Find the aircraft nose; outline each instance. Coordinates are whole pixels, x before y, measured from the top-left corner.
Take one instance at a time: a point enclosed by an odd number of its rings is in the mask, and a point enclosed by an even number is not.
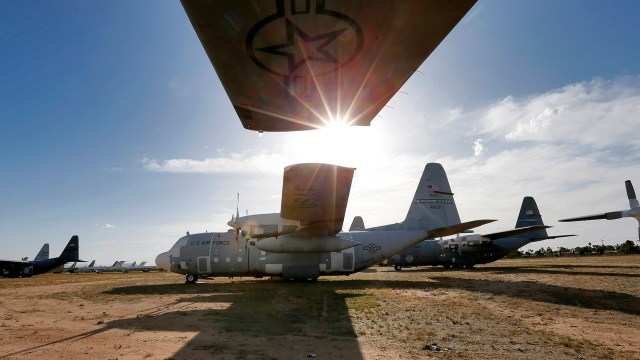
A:
[[[169,252],[165,252],[160,254],[156,257],[155,262],[158,267],[163,269],[167,271],[170,271],[170,267]]]

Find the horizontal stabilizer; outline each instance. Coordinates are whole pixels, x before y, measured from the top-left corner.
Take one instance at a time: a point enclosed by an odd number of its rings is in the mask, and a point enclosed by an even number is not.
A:
[[[512,237],[518,235],[535,231],[540,230],[551,228],[553,226],[538,225],[530,226],[504,231],[488,234],[483,234],[482,237],[487,238],[491,240],[499,239],[508,237]]]
[[[543,241],[544,240],[554,239],[566,237],[572,237],[577,235],[558,235],[556,236],[550,236],[539,238],[537,238],[531,239],[531,242]]]
[[[428,233],[427,238],[434,238],[448,236],[464,232],[466,230],[474,228],[483,225],[496,221],[497,220],[493,220],[484,219],[482,220],[477,220],[461,223],[454,225],[439,228],[431,230]]]

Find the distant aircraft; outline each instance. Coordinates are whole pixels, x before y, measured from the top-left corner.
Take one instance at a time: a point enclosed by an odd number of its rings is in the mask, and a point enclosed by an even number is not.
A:
[[[302,1],[288,0],[254,1],[250,0],[214,1],[182,0],[182,4],[243,126],[247,129],[262,132],[294,131],[316,129],[335,122],[351,125],[368,126],[373,119],[472,7],[477,0],[431,0],[379,1],[373,3],[369,0],[326,0]]]
[[[92,269],[97,273],[109,272],[122,271],[122,265],[123,265],[125,261],[116,261],[110,266],[97,266]]]
[[[533,197],[525,197],[521,206],[515,229],[491,234],[472,234],[448,240],[427,240],[388,259],[387,264],[394,266],[395,270],[400,271],[402,267],[431,265],[432,266],[442,266],[446,268],[472,268],[476,265],[489,263],[497,260],[517,249],[532,242],[571,236],[571,235],[548,236],[546,229],[551,226],[545,226],[535,201]]]
[[[148,261],[144,261],[137,265],[133,265],[127,268],[127,271],[137,271],[148,272],[152,271],[161,270],[158,266],[152,265],[146,265]]]
[[[283,187],[280,213],[234,217],[228,224],[234,228],[225,233],[211,233],[189,234],[179,239],[169,251],[159,254],[155,263],[166,270],[186,275],[186,283],[195,283],[200,276],[277,276],[289,280],[315,281],[320,275],[346,275],[365,269],[401,251],[426,239],[456,234],[495,220],[482,220],[460,223],[459,218],[450,218],[452,205],[446,192],[440,191],[446,178],[444,170],[440,164],[431,163],[426,165],[407,215],[403,222],[363,231],[341,232],[353,175],[355,169],[325,164],[312,163],[292,165],[285,168],[283,178]]]
[[[95,272],[94,266],[95,264],[95,260],[92,260],[90,264],[86,266],[82,267],[75,267],[71,270],[68,272],[75,273],[80,273]]]
[[[68,262],[79,261],[79,240],[77,235],[74,235],[70,240],[61,254],[60,257],[48,259],[42,259],[30,261],[10,260],[0,260],[0,276],[5,277],[29,277],[48,272]],[[40,253],[44,253],[42,249]]]
[[[636,195],[631,180],[625,180],[625,186],[630,206],[630,209],[609,212],[585,216],[570,218],[559,220],[561,222],[569,222],[593,220],[597,220],[601,219],[612,220],[628,217],[635,218],[638,222],[638,237],[640,241],[640,204],[636,197]]]

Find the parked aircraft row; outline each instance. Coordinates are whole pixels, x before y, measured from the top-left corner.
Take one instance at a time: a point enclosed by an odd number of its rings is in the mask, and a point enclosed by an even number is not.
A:
[[[173,272],[184,274],[188,283],[193,283],[201,276],[280,276],[286,279],[302,279],[313,281],[321,275],[347,275],[367,268],[426,240],[460,233],[495,220],[477,220],[461,223],[444,169],[440,164],[431,163],[426,166],[404,222],[355,231],[341,232],[344,215],[354,169],[325,164],[300,164],[287,167],[284,172],[282,200],[280,213],[240,217],[238,213],[228,224],[233,228],[225,233],[188,234],[177,241],[171,249],[155,258],[157,265]],[[538,223],[527,224],[523,222],[517,229],[496,236],[513,236],[528,232],[537,232],[537,237],[542,237],[545,226]],[[447,256],[450,265],[465,264],[460,256]],[[478,239],[481,245],[483,240],[493,240],[491,236]],[[473,242],[468,239],[466,247]]]
[[[68,267],[61,268],[58,272],[81,273],[94,273],[117,272],[122,272],[124,273],[138,271],[147,272],[152,271],[163,270],[154,265],[146,265],[147,261],[144,261],[139,264],[136,262],[126,265],[124,261],[116,261],[110,266],[95,266],[95,259],[89,265],[82,267],[78,267],[76,261]]]
[[[355,217],[349,232],[340,232],[342,225],[354,169],[325,164],[300,164],[287,167],[284,172],[281,213],[241,216],[237,212],[227,224],[233,228],[226,232],[189,234],[179,239],[170,250],[157,256],[156,264],[166,270],[185,275],[187,283],[193,283],[203,276],[278,276],[286,279],[314,281],[321,275],[349,275],[387,259],[398,271],[404,266],[439,265],[446,267],[470,267],[494,261],[531,242],[560,238],[574,235],[549,235],[534,198],[528,196],[523,199],[515,229],[489,234],[458,234],[495,220],[477,220],[461,223],[444,168],[440,164],[430,163],[425,168],[404,222],[366,229],[361,217]],[[623,213],[635,218],[638,204],[631,182],[626,181],[627,192],[632,208]],[[439,240],[434,238],[457,234],[455,239]]]
[[[76,262],[83,261],[79,259],[79,238],[75,234],[69,241],[65,248],[59,257],[53,258],[48,258],[49,249],[49,245],[45,244],[33,261],[23,260],[0,260],[0,276],[5,277],[29,277],[48,272],[69,262]]]

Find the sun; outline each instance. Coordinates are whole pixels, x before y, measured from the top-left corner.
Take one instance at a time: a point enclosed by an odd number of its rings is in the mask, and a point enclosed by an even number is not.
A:
[[[315,130],[298,132],[287,141],[286,147],[290,149],[286,152],[292,154],[294,162],[319,162],[351,167],[362,166],[365,162],[375,161],[378,152],[382,151],[380,146],[382,137],[375,126],[350,126],[346,121],[337,119],[327,122],[325,127]]]

